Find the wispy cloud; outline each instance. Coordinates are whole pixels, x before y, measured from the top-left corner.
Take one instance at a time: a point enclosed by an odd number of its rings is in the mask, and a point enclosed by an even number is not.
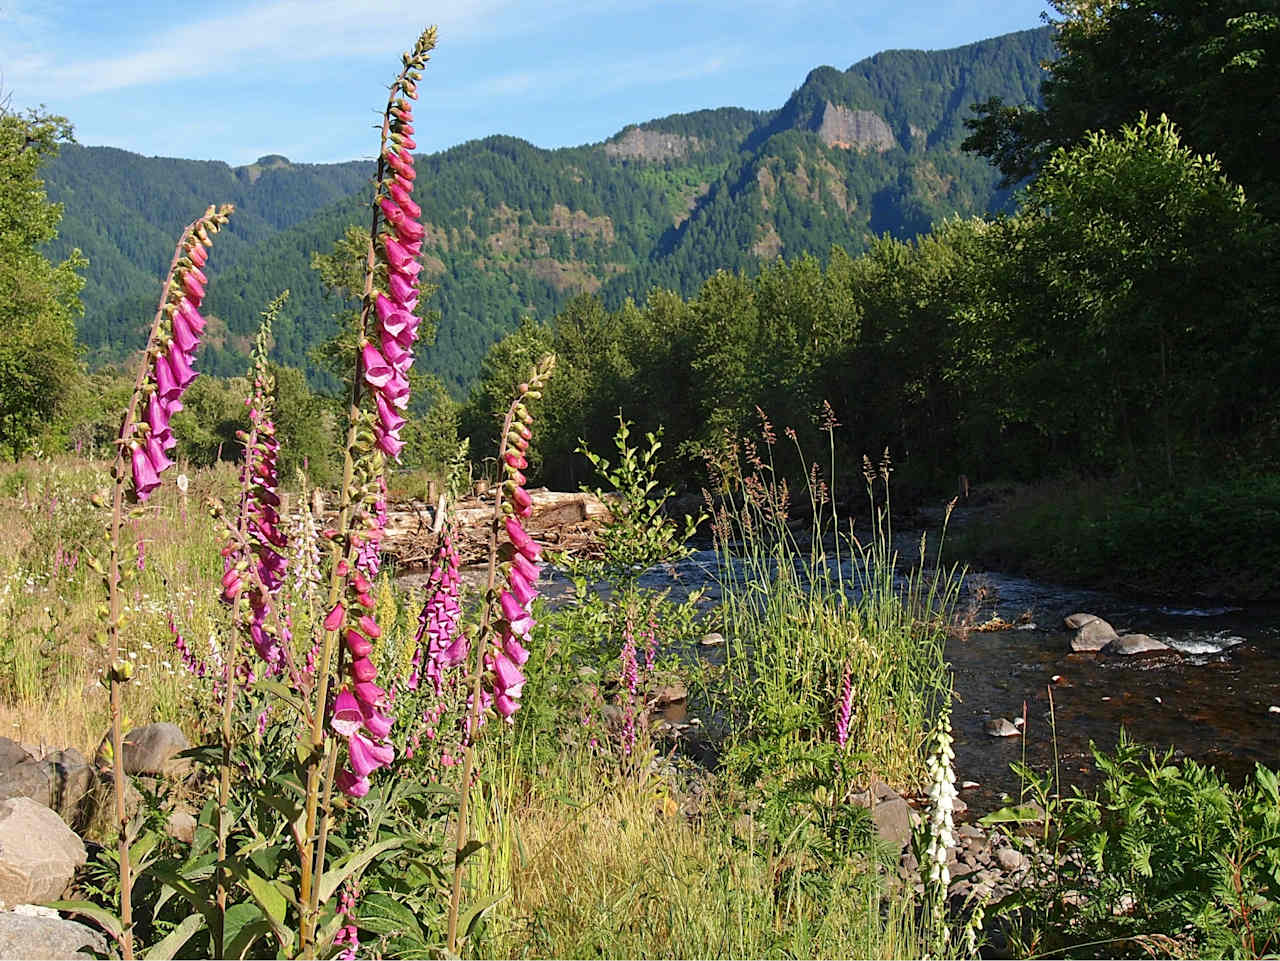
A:
[[[277,0],[146,34],[134,49],[75,58],[30,39],[23,45],[5,44],[0,48],[11,75],[29,83],[37,79],[42,87],[59,86],[90,94],[168,82],[177,77],[198,77],[245,71],[268,64],[301,63],[385,53],[389,44],[400,43],[406,24],[416,28],[424,15],[422,3],[409,0]],[[553,19],[571,13],[560,0],[545,0],[537,4],[520,4],[515,0],[446,0],[429,11],[452,42],[480,36],[531,17]],[[31,29],[28,33],[50,38],[52,31]],[[13,17],[32,18],[12,7]]]

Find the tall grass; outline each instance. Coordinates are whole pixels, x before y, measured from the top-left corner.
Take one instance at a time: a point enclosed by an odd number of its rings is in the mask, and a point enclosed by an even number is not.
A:
[[[901,787],[919,787],[923,778],[922,748],[938,711],[950,694],[950,674],[944,655],[946,624],[961,585],[957,570],[926,566],[926,541],[922,538],[914,565],[904,572],[894,545],[889,514],[890,464],[887,453],[878,466],[865,461],[864,474],[872,523],[863,541],[855,536],[852,521],[841,517],[828,492],[836,486],[834,457],[823,472],[815,463],[802,489],[806,519],[793,520],[790,490],[773,468],[773,433],[766,421],[764,456],[752,445],[720,464],[722,496],[713,518],[722,592],[720,615],[727,638],[727,679],[710,697],[723,715],[731,758],[753,772],[767,767],[773,757],[795,755],[832,740],[843,677],[850,676],[853,688],[850,734],[843,766],[858,780],[875,776]]]

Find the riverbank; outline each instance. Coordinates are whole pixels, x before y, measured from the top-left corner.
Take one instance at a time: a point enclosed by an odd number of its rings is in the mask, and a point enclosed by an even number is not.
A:
[[[1280,476],[1260,475],[1200,480],[1172,492],[1113,481],[1068,479],[1023,486],[977,486],[958,502],[949,527],[947,557],[977,569],[988,569],[1123,594],[1187,601],[1280,602]],[[935,520],[941,511],[924,511],[923,516]]]

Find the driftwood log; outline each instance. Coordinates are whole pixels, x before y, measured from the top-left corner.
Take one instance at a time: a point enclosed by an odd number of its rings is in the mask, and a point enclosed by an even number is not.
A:
[[[541,488],[530,490],[534,513],[524,524],[531,536],[544,547],[578,556],[594,556],[599,549],[594,531],[612,516],[606,503],[593,495],[579,492],[556,492]],[[412,501],[389,506],[382,552],[394,558],[400,569],[428,565],[433,558],[437,542],[435,530],[436,507],[424,501]],[[493,495],[486,494],[459,501],[448,512],[462,566],[484,562],[487,558],[489,523],[493,515]]]

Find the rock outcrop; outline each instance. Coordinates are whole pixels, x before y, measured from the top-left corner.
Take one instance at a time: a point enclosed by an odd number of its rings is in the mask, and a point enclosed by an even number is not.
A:
[[[897,145],[893,132],[883,118],[871,111],[837,106],[827,101],[817,131],[820,138],[826,145],[848,149],[886,151]]]

